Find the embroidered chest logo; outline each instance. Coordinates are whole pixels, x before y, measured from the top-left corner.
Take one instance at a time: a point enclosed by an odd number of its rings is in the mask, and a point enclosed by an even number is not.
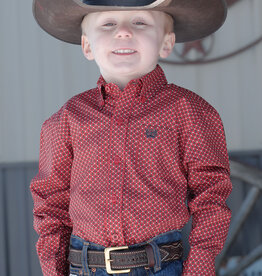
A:
[[[156,128],[155,128],[151,126],[147,128],[146,131],[146,137],[149,138],[155,138],[157,136],[157,132]]]

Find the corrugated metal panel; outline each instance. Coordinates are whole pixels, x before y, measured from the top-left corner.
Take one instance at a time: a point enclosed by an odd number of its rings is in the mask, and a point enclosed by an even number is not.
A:
[[[29,189],[29,185],[30,181],[37,171],[37,163],[31,163],[27,164],[18,164],[0,165],[0,218],[1,222],[0,227],[0,258],[1,276],[13,276],[17,275],[26,276],[38,276],[42,275],[38,259],[36,253],[35,244],[37,239],[37,235],[33,228],[33,214],[32,216],[33,205],[32,198]]]
[[[262,234],[261,236],[262,228],[262,223],[260,219],[259,220],[262,206],[261,194],[260,197],[255,204],[253,209],[251,213],[248,217],[243,226],[233,246],[229,251],[229,256],[244,256],[250,252],[260,244],[262,244]],[[243,201],[252,187],[248,184],[238,180],[234,179],[233,186],[233,191],[230,196],[228,202],[233,216],[238,212]],[[229,154],[233,159],[252,166],[262,169],[262,150],[258,151],[242,151]]]
[[[7,272],[8,263],[7,256],[9,255],[8,253],[7,238],[6,240],[7,230],[6,223],[7,217],[6,212],[7,214],[6,205],[5,194],[6,194],[5,190],[5,186],[3,183],[5,182],[4,171],[2,171],[0,175],[0,200],[1,204],[0,211],[0,222],[1,220],[0,227],[0,265],[3,275],[8,275]]]
[[[79,46],[71,45],[59,41],[51,37],[39,28],[33,18],[31,10],[31,1],[5,1],[1,4],[0,15],[0,32],[1,36],[0,53],[0,162],[38,160],[38,153],[40,128],[44,120],[57,110],[68,98],[89,88],[95,86],[99,73],[95,63],[86,61],[82,54]],[[262,83],[261,79],[262,71],[262,43],[256,47],[236,57],[219,62],[200,66],[174,66],[162,64],[166,72],[169,81],[182,85],[197,92],[217,108],[224,122],[226,131],[229,149],[234,150],[262,148],[262,130],[260,120],[262,116]],[[223,48],[235,49],[241,44],[261,34],[262,19],[261,15],[262,5],[262,0],[243,0],[231,7],[226,23],[221,31],[216,34],[215,53],[223,52]]]

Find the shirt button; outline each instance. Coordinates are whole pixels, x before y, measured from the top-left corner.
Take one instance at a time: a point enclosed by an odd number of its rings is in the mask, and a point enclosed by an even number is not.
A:
[[[140,100],[143,104],[146,100],[146,97],[145,96],[141,96]]]
[[[112,197],[112,202],[113,204],[117,204],[117,199],[114,195],[114,197]]]
[[[119,165],[121,161],[121,158],[118,156],[117,155],[114,159],[114,161],[115,165]]]
[[[112,238],[114,239],[112,240],[117,240],[118,239],[118,235],[117,234],[113,234]]]
[[[124,119],[121,117],[120,116],[117,120],[117,123],[119,126],[123,124],[124,123]]]
[[[110,92],[110,88],[107,86],[106,85],[105,90],[106,92]]]

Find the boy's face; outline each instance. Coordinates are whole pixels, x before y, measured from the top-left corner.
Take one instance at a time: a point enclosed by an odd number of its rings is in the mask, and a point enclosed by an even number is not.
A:
[[[87,59],[92,60],[94,59],[99,67],[102,75],[107,82],[114,82],[122,86],[132,79],[138,78],[148,73],[154,69],[158,61],[159,56],[163,58],[167,57],[172,50],[175,40],[174,33],[165,33],[166,21],[166,16],[163,12],[153,11],[110,11],[89,14],[84,20],[82,24],[83,29],[82,44],[83,52]]]

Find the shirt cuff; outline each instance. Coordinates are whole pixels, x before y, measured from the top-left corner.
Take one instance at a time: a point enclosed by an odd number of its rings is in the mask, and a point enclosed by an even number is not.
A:
[[[207,250],[205,250],[198,248],[192,248],[192,246],[187,259],[184,263],[183,273],[182,276],[200,276],[198,275],[205,276],[215,276],[215,258],[213,253]]]
[[[69,263],[59,262],[54,258],[51,258],[47,260],[40,260],[40,263],[42,270],[44,276],[62,276],[69,275]]]

